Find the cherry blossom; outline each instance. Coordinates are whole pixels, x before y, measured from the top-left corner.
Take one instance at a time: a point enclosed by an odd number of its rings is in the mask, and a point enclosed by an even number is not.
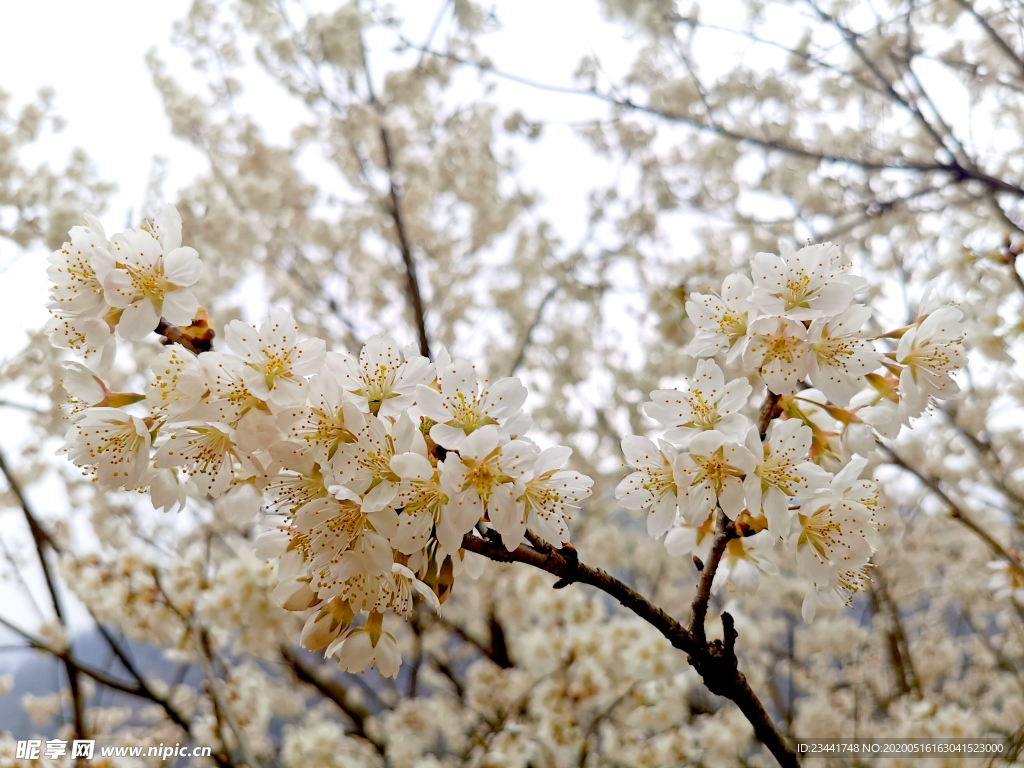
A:
[[[198,309],[198,302],[190,289],[201,277],[202,265],[194,248],[181,246],[181,219],[176,209],[169,204],[164,206],[155,218],[139,229],[130,229],[112,237],[110,251],[96,249],[91,262],[103,284],[106,303],[124,310],[117,325],[120,335],[129,340],[141,340],[155,329],[161,316],[173,325],[189,325]]]
[[[229,348],[242,359],[246,367],[240,376],[247,389],[257,397],[284,406],[295,405],[303,399],[308,384],[305,376],[312,374],[324,363],[325,343],[320,339],[307,339],[300,342],[297,338],[298,325],[286,310],[274,309],[258,330],[240,321],[234,321],[227,326],[225,336]]]
[[[459,450],[466,438],[479,427],[495,424],[516,414],[526,400],[528,390],[515,378],[502,378],[481,388],[473,365],[463,360],[454,360],[448,365],[438,368],[437,375],[440,391],[419,384],[416,389],[417,405],[425,416],[438,423],[431,428],[430,435],[434,442],[449,450]]]
[[[742,440],[750,421],[740,412],[749,398],[752,388],[747,380],[739,379],[726,383],[721,368],[712,360],[700,360],[687,391],[671,390],[659,390],[651,393],[651,402],[643,404],[643,413],[669,428],[664,434],[665,439],[684,446],[700,431],[717,430],[735,440]]]

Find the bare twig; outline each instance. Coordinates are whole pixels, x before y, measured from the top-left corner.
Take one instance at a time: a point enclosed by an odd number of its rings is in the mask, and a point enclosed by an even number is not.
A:
[[[1000,557],[1005,560],[1020,574],[1024,576],[1024,564],[990,535],[984,528],[977,524],[965,510],[948,496],[941,488],[936,479],[909,465],[901,457],[888,447],[879,442],[878,447],[888,455],[891,463],[914,475],[933,493],[941,499],[949,509],[949,516],[969,529],[981,539]]]
[[[284,645],[281,649],[282,657],[297,679],[314,687],[324,696],[336,704],[353,724],[354,734],[370,743],[380,755],[384,755],[384,744],[366,733],[365,724],[371,713],[350,697],[345,687],[335,679],[326,676],[307,664],[293,648]]]

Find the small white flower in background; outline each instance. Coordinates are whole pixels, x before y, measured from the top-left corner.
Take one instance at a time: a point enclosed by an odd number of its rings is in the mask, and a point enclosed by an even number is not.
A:
[[[625,509],[637,511],[650,510],[647,519],[648,535],[657,538],[666,533],[674,522],[679,503],[674,467],[678,453],[672,445],[662,440],[657,444],[643,437],[629,436],[622,440],[622,450],[626,461],[636,470],[625,477],[615,488],[616,498]]]
[[[153,220],[139,229],[129,229],[112,237],[110,252],[97,250],[93,258],[93,264],[103,284],[105,300],[112,306],[123,310],[118,323],[119,334],[127,340],[140,340],[155,330],[161,316],[171,325],[183,326],[191,324],[199,305],[190,288],[201,277],[202,265],[195,249],[181,245],[181,218],[174,206],[166,203]]]
[[[514,417],[526,401],[527,390],[517,378],[502,378],[490,384],[486,382],[481,390],[473,365],[464,360],[456,360],[444,366],[439,361],[437,375],[440,391],[419,384],[416,389],[417,405],[424,415],[437,423],[430,430],[431,440],[449,450],[459,450],[462,444],[473,431],[483,426],[498,424],[499,420]]]
[[[929,314],[919,325],[906,331],[900,339],[896,355],[896,362],[904,366],[900,376],[900,412],[904,423],[909,423],[909,419],[921,415],[927,406],[931,396],[937,399],[950,399],[960,392],[959,387],[950,375],[964,365],[966,357],[962,346],[964,331],[963,316],[960,310],[946,305]]]
[[[728,359],[731,363],[744,350],[751,305],[752,284],[746,276],[732,273],[723,282],[721,296],[714,294],[694,294],[685,304],[686,315],[697,327],[697,333],[684,350],[688,354],[697,357],[710,357],[723,350],[728,350]]]
[[[225,330],[225,340],[230,350],[241,358],[246,367],[241,371],[241,380],[254,396],[282,406],[292,406],[303,402],[308,384],[305,377],[314,373],[324,362],[326,347],[324,340],[313,338],[297,341],[298,328],[290,313],[282,309],[273,309],[258,330],[238,320],[231,322]]]
[[[709,430],[718,430],[732,440],[741,441],[751,422],[739,411],[746,405],[752,389],[750,383],[744,379],[737,379],[726,383],[723,372],[713,360],[699,360],[695,373],[689,380],[689,389],[685,391],[673,390],[658,390],[650,394],[651,401],[641,406],[644,413],[668,428],[664,434],[666,440],[684,446],[699,432]]]
[[[686,451],[679,454],[674,464],[674,474],[678,489],[679,508],[683,518],[691,525],[700,527],[714,512],[717,505],[731,519],[735,519],[748,505],[748,496],[754,497],[758,491],[755,474],[756,458],[741,442],[729,440],[725,434],[715,431],[706,431],[694,437]]]
[[[71,648],[71,638],[66,628],[58,620],[48,620],[41,623],[37,632],[39,638],[46,647],[58,653],[65,653]]]
[[[328,353],[326,361],[327,368],[337,377],[342,388],[351,394],[362,410],[383,417],[398,415],[415,403],[417,385],[427,385],[435,378],[433,365],[428,359],[418,355],[402,353],[396,341],[390,335],[376,335],[367,340],[360,353],[358,361],[346,353]]]

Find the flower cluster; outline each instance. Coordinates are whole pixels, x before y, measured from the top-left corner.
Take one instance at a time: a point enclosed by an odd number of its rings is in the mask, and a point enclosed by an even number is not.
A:
[[[473,365],[441,350],[433,363],[382,335],[369,339],[357,357],[328,350],[322,339],[301,339],[290,313],[275,308],[258,329],[236,320],[225,328],[226,350],[196,354],[177,345],[166,348],[150,366],[152,378],[146,394],[111,393],[98,375],[79,363],[70,364],[65,383],[75,406],[66,448],[71,461],[92,474],[103,489],[149,490],[154,506],[167,510],[184,505],[187,495],[222,497],[238,506],[262,493],[271,527],[255,541],[257,555],[280,559],[275,599],[286,609],[308,613],[301,641],[310,650],[324,649],[351,673],[374,665],[386,676],[396,676],[401,659],[394,637],[383,628],[386,613],[410,617],[417,595],[438,611],[458,574],[474,565],[462,548],[463,537],[478,526],[513,551],[525,538],[528,522],[544,538],[561,546],[569,540],[567,521],[591,491],[592,479],[565,468],[572,450],[560,446],[542,450],[525,435],[532,421],[522,410],[528,392],[518,379],[480,380]],[[180,220],[169,206],[149,228],[106,240],[95,220],[71,232],[72,242],[50,259],[57,276],[76,275],[58,282],[53,294],[70,302],[61,323],[96,322],[130,340],[155,330],[161,318],[171,325],[189,324],[198,308],[187,288],[199,274],[198,256],[180,246]],[[104,353],[80,339],[69,347]]]
[[[812,620],[818,601],[836,595],[848,598],[865,584],[878,524],[879,491],[874,481],[859,479],[871,454],[877,436],[892,438],[934,398],[950,398],[959,391],[951,376],[964,362],[962,313],[951,306],[937,308],[910,326],[879,335],[867,333],[871,311],[853,300],[866,284],[852,273],[836,246],[827,244],[753,257],[752,280],[737,273],[725,279],[721,294],[694,295],[685,307],[697,331],[685,351],[699,360],[685,390],[657,390],[641,409],[666,429],[657,443],[638,436],[624,438],[622,450],[633,471],[617,486],[616,496],[626,509],[646,511],[649,534],[662,537],[670,554],[685,555],[711,545],[716,509],[729,521],[723,567],[736,590],[756,591],[762,572],[777,574],[780,565],[794,564],[811,583],[804,605],[804,619]],[[753,388],[747,376],[757,376],[770,392],[760,426],[746,416]],[[733,376],[730,381],[713,357],[720,353]]]
[[[198,303],[190,288],[201,277],[201,263],[195,249],[181,246],[181,218],[174,206],[165,204],[157,215],[138,229],[129,229],[108,239],[100,222],[88,214],[85,224],[71,229],[69,242],[50,256],[47,274],[52,283],[48,307],[52,316],[45,329],[54,346],[78,350],[100,371],[108,369],[116,351],[113,329],[125,340],[140,340],[156,329],[161,317],[171,325],[188,325],[196,314]]]

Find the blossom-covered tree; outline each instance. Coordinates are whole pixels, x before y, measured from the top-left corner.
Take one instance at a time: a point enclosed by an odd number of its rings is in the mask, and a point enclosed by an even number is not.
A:
[[[595,55],[580,62],[577,87],[530,81],[495,66],[485,51],[500,17],[467,0],[443,1],[426,40],[389,6],[350,2],[316,12],[299,3],[197,1],[175,32],[210,87],[188,94],[154,54],[148,61],[174,132],[207,158],[208,171],[124,232],[108,236],[99,218],[106,189],[78,155],[64,174],[23,171],[18,148],[37,136],[43,105],[0,125],[11,173],[0,206],[17,213],[8,236],[24,247],[46,240],[51,319],[3,372],[34,436],[16,463],[6,445],[0,463],[33,558],[6,558],[19,590],[37,574],[49,600],[38,628],[1,615],[5,627],[60,664],[65,691],[23,703],[43,727],[61,713],[60,733],[112,742],[212,744],[211,762],[226,765],[458,766],[799,765],[794,739],[853,735],[1004,737],[1010,763],[1024,751],[1024,567],[1021,563],[1020,381],[1014,365],[1024,288],[1015,260],[1024,249],[1020,152],[1024,60],[1018,8],[949,0],[937,3],[694,3],[604,1],[599,9],[625,31],[637,57],[621,79]],[[574,123],[574,135],[609,168],[607,187],[587,191],[583,240],[571,246],[516,173],[549,133],[543,115],[495,99],[490,86],[508,81],[592,101],[607,113]],[[257,67],[293,99],[292,143],[275,146],[237,105]],[[153,644],[179,672],[171,677],[138,662],[130,644]],[[116,663],[108,669],[80,654],[80,636],[95,631]],[[31,488],[58,480],[64,509],[38,509]],[[966,93],[970,132],[934,86]],[[94,686],[148,707],[137,714],[87,694]],[[84,606],[93,626],[77,626],[68,604]]]

